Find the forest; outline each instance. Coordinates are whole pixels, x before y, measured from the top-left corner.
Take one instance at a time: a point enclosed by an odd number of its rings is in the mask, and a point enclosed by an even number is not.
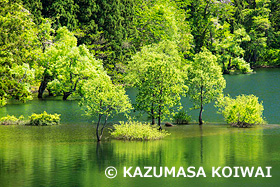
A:
[[[279,29],[280,13],[280,3],[276,0],[194,0],[114,0],[110,1],[98,0],[55,0],[51,1],[37,0],[1,0],[0,5],[0,106],[6,105],[9,99],[19,100],[25,102],[35,97],[42,98],[47,96],[62,96],[63,101],[72,98],[78,98],[87,115],[93,115],[98,114],[98,124],[103,120],[105,125],[108,117],[114,114],[126,112],[132,109],[147,113],[152,123],[160,125],[165,116],[173,115],[181,109],[173,107],[180,105],[180,97],[186,95],[194,102],[194,108],[200,108],[199,124],[203,124],[202,115],[204,105],[219,98],[226,84],[222,74],[252,73],[254,68],[263,67],[276,67],[280,65],[280,33]],[[136,87],[139,92],[136,99],[136,103],[132,106],[125,92],[126,87]],[[226,108],[225,103],[220,102],[220,108]],[[258,101],[252,95],[251,100]],[[259,111],[264,110],[260,106]]]

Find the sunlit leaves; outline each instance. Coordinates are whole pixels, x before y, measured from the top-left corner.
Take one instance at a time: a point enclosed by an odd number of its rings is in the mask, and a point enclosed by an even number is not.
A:
[[[104,73],[106,72],[100,72],[96,78],[87,80],[81,89],[82,91],[82,99],[80,105],[85,111],[86,115],[93,117],[93,116],[100,115],[111,117],[116,114],[121,113],[127,113],[132,108],[128,97],[125,93],[124,87],[120,86],[114,85],[111,80],[109,76]]]
[[[25,101],[31,98],[30,87],[29,83],[34,76],[32,75],[34,71],[29,68],[36,62],[36,51],[40,49],[37,47],[38,43],[36,32],[36,28],[31,16],[30,12],[21,5],[7,0],[1,0],[0,3],[0,91],[0,107],[6,103],[6,99],[11,98],[17,99]]]
[[[247,127],[252,125],[261,124],[265,123],[263,119],[263,111],[264,109],[262,104],[263,103],[258,101],[258,97],[257,97],[253,95],[239,95],[235,99],[228,96],[219,98],[218,102],[216,104],[219,109],[219,111],[224,117],[227,123],[231,124],[231,125],[239,127]]]
[[[221,95],[226,85],[225,79],[223,78],[222,73],[221,67],[216,63],[217,59],[212,53],[205,49],[201,53],[196,54],[194,60],[190,66],[189,71],[189,90],[188,94],[194,105],[194,108],[198,108],[203,109],[203,105],[209,103],[214,100]]]
[[[192,36],[190,33],[190,28],[186,19],[186,13],[177,7],[176,3],[165,0],[158,0],[153,2],[141,1],[139,5],[137,5],[137,9],[136,13],[137,17],[135,22],[137,29],[139,37],[136,38],[138,46],[150,45],[148,44],[158,43],[165,40],[175,41],[180,48],[180,50],[186,53],[191,47]]]
[[[230,26],[227,22],[223,25],[217,24],[216,27],[215,34],[215,38],[213,44],[214,49],[217,53],[216,55],[218,59],[217,60],[223,69],[223,73],[228,73],[232,71],[239,71],[243,73],[250,72],[251,72],[250,66],[243,58],[245,51],[241,46],[242,42],[247,42],[251,40],[249,36],[246,32],[244,28],[242,28],[236,29],[232,34],[230,31]]]
[[[166,117],[172,113],[172,107],[178,105],[180,102],[180,95],[184,93],[188,88],[184,85],[184,81],[186,77],[186,72],[183,71],[183,63],[177,49],[175,42],[168,41],[164,41],[156,44],[144,46],[140,52],[133,56],[132,61],[128,65],[128,81],[137,87],[139,91],[136,98],[136,107],[138,110],[146,112],[151,117],[157,118],[161,117]]]
[[[61,27],[63,28],[58,29],[54,44],[46,50],[42,64],[45,68],[45,74],[47,74],[53,78],[48,87],[51,90],[56,94],[69,93],[69,96],[78,89],[84,81],[90,78],[94,78],[96,75],[98,70],[103,70],[102,63],[94,58],[94,57],[84,45],[77,46],[77,40],[75,36],[69,31],[65,27]]]

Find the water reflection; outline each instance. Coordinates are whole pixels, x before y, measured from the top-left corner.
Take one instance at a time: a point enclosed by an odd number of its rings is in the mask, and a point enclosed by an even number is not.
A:
[[[51,186],[92,186],[117,185],[128,186],[146,183],[165,186],[166,183],[173,184],[183,184],[186,179],[182,178],[175,179],[171,178],[151,179],[134,179],[122,177],[122,167],[127,166],[139,167],[148,166],[186,167],[193,166],[198,167],[203,166],[206,173],[210,174],[212,166],[266,166],[273,165],[272,173],[273,177],[269,182],[274,182],[280,175],[279,170],[280,152],[279,148],[275,143],[279,145],[280,133],[280,128],[256,129],[233,129],[226,126],[211,125],[205,126],[192,125],[188,126],[178,126],[168,129],[172,135],[165,139],[160,141],[140,142],[127,142],[115,140],[107,141],[98,144],[94,141],[93,134],[93,127],[89,125],[67,125],[69,126],[37,128],[36,127],[24,128],[16,126],[12,127],[0,127],[0,135],[1,139],[0,148],[0,186]],[[109,166],[113,166],[120,170],[118,177],[113,180],[108,180],[104,174],[105,168]],[[217,182],[217,179],[213,178],[208,178],[188,179],[189,184],[196,185],[197,183],[205,185]],[[265,179],[258,180],[250,178],[233,180],[232,182],[243,182],[255,184],[259,183],[263,184],[268,181]],[[229,184],[231,180],[219,179]]]
[[[201,164],[203,164],[203,126],[201,125],[199,125],[200,131],[200,148],[201,146],[200,150]]]

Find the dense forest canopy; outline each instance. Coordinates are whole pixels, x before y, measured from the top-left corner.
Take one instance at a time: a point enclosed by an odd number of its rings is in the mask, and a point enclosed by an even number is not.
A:
[[[252,71],[252,68],[260,66],[280,66],[280,29],[279,25],[280,17],[280,4],[278,0],[154,0],[150,1],[142,0],[113,0],[109,1],[99,0],[54,0],[50,1],[42,0],[0,0],[0,106],[5,105],[6,101],[11,98],[25,101],[31,99],[31,91],[39,91],[38,97],[42,99],[45,89],[51,95],[62,95],[65,100],[71,95],[79,95],[83,97],[82,88],[85,83],[105,73],[110,76],[113,84],[132,85],[128,78],[127,74],[132,72],[142,77],[133,80],[142,80],[136,84],[147,86],[141,91],[157,96],[157,81],[165,85],[161,88],[170,88],[165,98],[154,102],[159,108],[174,94],[169,84],[173,85],[176,81],[182,83],[187,81],[187,72],[196,56],[204,50],[215,56],[216,62],[224,74],[235,72],[247,73]],[[147,80],[144,76],[147,70],[135,69],[130,65],[136,65],[152,69]],[[168,44],[176,53],[169,54],[165,48],[158,50],[163,43]],[[161,79],[172,76],[177,80],[164,83]],[[151,115],[158,116],[162,114],[160,110]],[[146,106],[148,112],[152,106]],[[169,104],[176,102],[171,99]],[[177,59],[170,61],[165,59]],[[147,97],[141,99],[146,101]],[[178,77],[174,76],[174,71]]]

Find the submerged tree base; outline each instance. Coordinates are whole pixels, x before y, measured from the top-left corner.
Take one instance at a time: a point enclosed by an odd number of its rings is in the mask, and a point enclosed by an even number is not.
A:
[[[116,124],[112,126],[116,129],[115,130],[111,132],[111,136],[117,139],[128,140],[141,140],[139,141],[146,140],[154,140],[161,139],[171,134],[164,130],[159,131],[157,128],[159,126],[153,126],[148,123],[134,122],[129,122],[123,123],[125,122],[120,122],[120,126]]]
[[[234,127],[242,128],[246,128],[254,126],[254,124],[252,124],[244,122],[235,122],[237,123],[232,123],[231,126]]]

